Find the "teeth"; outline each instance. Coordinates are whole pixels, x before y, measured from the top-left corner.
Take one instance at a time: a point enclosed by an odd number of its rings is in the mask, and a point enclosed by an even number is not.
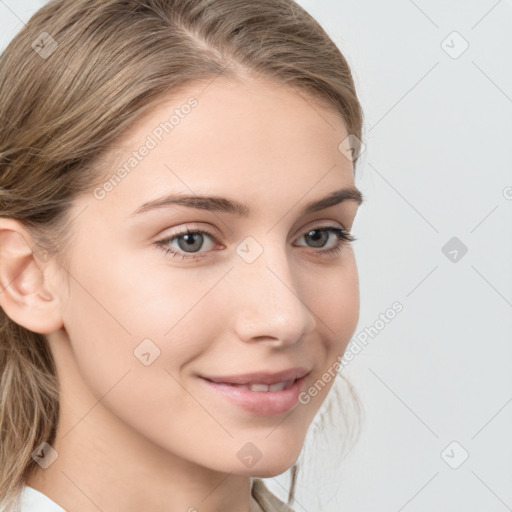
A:
[[[251,391],[262,392],[268,392],[269,390],[269,386],[264,384],[253,384],[249,386],[249,388]]]
[[[287,383],[285,382],[280,382],[282,383],[277,383],[269,386],[269,391],[280,391],[284,390]]]
[[[281,391],[287,389],[293,385],[294,379],[289,381],[285,381],[278,383],[270,385],[260,384],[259,383],[248,385],[236,385],[236,387],[249,390],[255,392],[263,392],[274,391],[272,392]]]

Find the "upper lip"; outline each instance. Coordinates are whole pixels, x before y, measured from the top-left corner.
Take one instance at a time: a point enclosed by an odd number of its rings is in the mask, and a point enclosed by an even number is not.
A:
[[[201,376],[205,379],[217,383],[237,384],[241,385],[252,384],[256,383],[270,385],[288,381],[294,381],[303,377],[311,371],[301,367],[296,367],[273,373],[267,372],[254,372],[245,374],[226,376]]]

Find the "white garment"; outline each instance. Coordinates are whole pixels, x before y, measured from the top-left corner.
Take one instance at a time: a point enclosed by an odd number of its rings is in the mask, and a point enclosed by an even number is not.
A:
[[[67,512],[47,496],[39,491],[25,484],[20,497],[20,508],[21,512]],[[3,512],[4,508],[0,508],[0,512]]]

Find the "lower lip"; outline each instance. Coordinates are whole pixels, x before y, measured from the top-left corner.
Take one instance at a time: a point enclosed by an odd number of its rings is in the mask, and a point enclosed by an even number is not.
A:
[[[253,391],[226,384],[216,383],[200,378],[207,386],[233,403],[252,413],[262,416],[268,416],[282,414],[293,408],[297,404],[305,376],[293,382],[295,383],[289,388],[281,391],[273,391],[261,392]]]

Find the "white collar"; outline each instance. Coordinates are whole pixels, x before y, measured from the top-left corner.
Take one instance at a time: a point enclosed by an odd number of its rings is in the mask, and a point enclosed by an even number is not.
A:
[[[66,512],[64,508],[61,507],[47,496],[29,485],[25,484],[20,498],[21,512],[32,512],[37,510],[37,512]]]

